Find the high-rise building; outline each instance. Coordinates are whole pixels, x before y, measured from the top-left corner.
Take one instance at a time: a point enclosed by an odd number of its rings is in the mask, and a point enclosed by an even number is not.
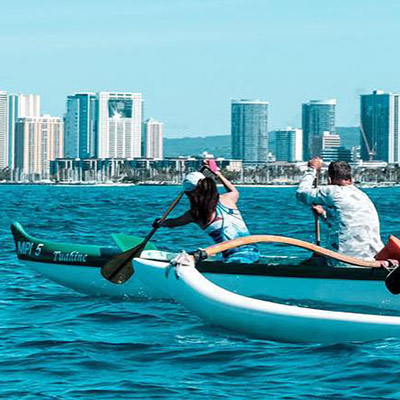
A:
[[[76,93],[67,97],[67,112],[65,118],[64,151],[65,157],[72,158],[93,158],[97,156],[96,148],[97,132],[96,122],[97,114],[97,101],[95,93],[85,92],[80,93]]]
[[[339,161],[348,161],[348,162],[352,161],[352,154],[351,150],[341,146],[341,139],[339,134],[333,134],[329,132],[324,132],[321,138],[321,150],[320,155],[322,159],[326,162]]]
[[[8,97],[6,91],[0,91],[0,169],[8,167],[9,149],[8,126]]]
[[[322,144],[321,146],[322,150],[324,149],[336,147],[340,147],[341,143],[341,140],[340,135],[332,133],[325,131],[327,132],[324,132],[321,138],[322,140]]]
[[[130,158],[141,157],[141,141],[142,119],[142,93],[137,93],[98,92],[98,121],[97,144],[98,158]]]
[[[10,94],[8,98],[9,126],[9,151],[8,164],[10,168],[15,169],[15,140],[16,124],[19,118],[32,117],[40,117],[41,111],[41,100],[39,95],[27,94]]]
[[[373,94],[360,95],[360,117],[361,131],[360,135],[361,153],[362,160],[376,160],[385,161],[391,163],[396,163],[400,161],[400,94],[386,93],[382,91],[373,91]]]
[[[231,125],[232,157],[235,159],[241,159],[245,162],[255,163],[267,161],[268,151],[268,109],[269,103],[264,101],[254,100],[232,100],[231,107]]]
[[[303,139],[302,137],[303,133],[301,129],[296,129],[289,127],[285,129],[275,131],[276,143],[276,149],[275,153],[277,161],[284,161],[293,162],[302,161],[303,151]]]
[[[352,151],[349,149],[341,146],[339,147],[330,147],[322,150],[321,152],[321,156],[324,161],[328,163],[334,161],[345,161],[349,162],[353,161]]]
[[[146,158],[157,159],[163,159],[163,123],[159,122],[152,118],[149,118],[144,124],[144,155]]]
[[[52,117],[48,115],[40,117],[31,117],[18,119],[16,127],[16,143],[15,166],[19,173],[28,176],[32,176],[37,175],[42,178],[49,178],[50,162],[58,158],[64,157],[63,146],[63,122],[61,117]]]
[[[302,117],[303,139],[303,159],[307,160],[315,156],[319,156],[322,149],[321,146],[321,137],[326,130],[331,133],[335,133],[335,121],[336,99],[332,99],[328,100],[311,100],[310,102],[302,104]]]

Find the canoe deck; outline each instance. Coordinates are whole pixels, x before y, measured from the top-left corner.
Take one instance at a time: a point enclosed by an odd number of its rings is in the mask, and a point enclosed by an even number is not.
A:
[[[288,277],[296,278],[355,280],[384,281],[388,273],[384,268],[369,268],[350,266],[339,266],[333,267],[321,264],[315,259],[303,259],[291,257],[262,257],[259,263],[254,264],[240,263],[224,263],[213,258],[199,263],[196,267],[198,271],[203,273],[233,275],[254,276]],[[28,234],[17,221],[11,227],[15,243],[18,259],[27,261],[54,264],[54,268],[60,265],[82,266],[99,268],[113,256],[125,250],[138,244],[142,239],[136,236],[118,235],[112,235],[120,247],[105,247],[90,245],[63,243],[58,243],[46,240],[42,240]],[[149,244],[146,248],[142,258],[155,261],[169,261],[176,253],[157,251],[155,245]]]

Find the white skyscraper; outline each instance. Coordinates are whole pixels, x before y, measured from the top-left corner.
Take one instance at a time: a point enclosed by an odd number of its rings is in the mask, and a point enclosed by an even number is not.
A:
[[[163,124],[150,117],[144,124],[144,150],[146,158],[157,159],[163,159]]]
[[[50,170],[50,161],[64,157],[63,144],[63,122],[61,117],[52,117],[48,115],[40,117],[30,117],[18,119],[16,126],[16,143],[15,166],[19,171],[20,174],[31,175],[37,175],[41,178],[48,178]]]
[[[142,93],[137,93],[98,92],[98,123],[97,142],[98,158],[136,158],[141,157],[142,104]]]
[[[0,169],[8,167],[9,140],[8,135],[8,99],[7,92],[4,91],[0,91]]]
[[[8,127],[9,133],[9,151],[8,164],[10,168],[15,169],[15,139],[16,125],[18,118],[33,117],[40,117],[41,109],[41,100],[39,95],[27,94],[10,94],[8,98],[9,128]]]
[[[303,149],[303,131],[300,129],[296,129],[289,127],[282,130],[276,130],[276,151],[275,153],[277,161],[286,161],[291,162],[302,161]]]

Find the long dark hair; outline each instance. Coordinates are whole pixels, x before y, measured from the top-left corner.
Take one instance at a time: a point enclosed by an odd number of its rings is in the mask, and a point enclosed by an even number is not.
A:
[[[192,214],[193,219],[204,227],[210,223],[212,219],[214,213],[216,209],[216,206],[219,200],[219,195],[215,181],[211,177],[206,177],[198,182],[197,186],[195,190],[188,193],[189,198],[191,206],[190,210]]]

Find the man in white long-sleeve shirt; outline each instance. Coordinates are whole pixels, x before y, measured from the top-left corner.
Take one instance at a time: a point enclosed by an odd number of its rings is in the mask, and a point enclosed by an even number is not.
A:
[[[296,193],[296,198],[306,205],[313,206],[314,211],[324,218],[328,227],[328,236],[327,247],[333,250],[346,255],[364,259],[371,260],[384,246],[381,240],[379,218],[375,206],[366,194],[353,185],[351,174],[351,168],[349,164],[341,161],[333,162],[328,167],[329,185],[313,188],[313,184],[317,172],[322,166],[322,160],[317,157],[309,161],[309,167],[302,178]]]

